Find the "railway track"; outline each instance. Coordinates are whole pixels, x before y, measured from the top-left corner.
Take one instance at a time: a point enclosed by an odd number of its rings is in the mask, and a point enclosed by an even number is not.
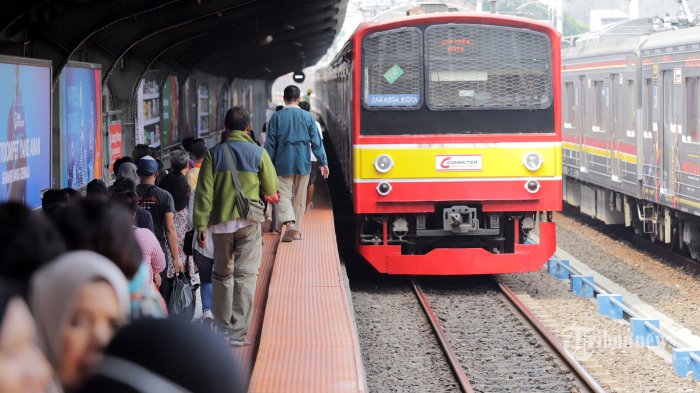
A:
[[[640,250],[660,257],[669,264],[683,268],[696,274],[700,274],[700,262],[693,259],[688,256],[680,254],[659,243],[653,242],[648,237],[637,235],[629,228],[616,228],[611,232],[618,235],[622,239],[631,244],[635,247]]]
[[[652,241],[649,237],[635,234],[631,228],[618,225],[614,225],[608,226],[603,223],[585,215],[568,205],[567,204],[561,214],[574,219],[603,233],[614,239],[622,240],[639,250],[659,257],[667,264],[680,267],[695,274],[700,274],[700,261],[694,260],[688,256],[679,253],[662,244]]]
[[[412,284],[414,292],[433,329],[438,341],[463,392],[518,392],[522,391],[565,392],[605,392],[602,388],[564,348],[561,342],[549,332],[506,285],[498,282],[479,288],[470,288],[461,291],[434,289],[426,294],[417,280],[413,279]],[[428,298],[434,299],[432,305]]]

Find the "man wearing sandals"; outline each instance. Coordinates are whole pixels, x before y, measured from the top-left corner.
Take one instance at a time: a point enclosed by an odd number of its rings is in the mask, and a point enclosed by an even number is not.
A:
[[[277,202],[278,181],[275,169],[266,151],[255,144],[248,134],[251,126],[250,115],[243,107],[234,107],[226,113],[224,123],[226,131],[220,143],[208,150],[202,163],[198,179],[194,203],[193,223],[198,235],[197,241],[201,247],[206,247],[207,232],[212,234],[211,238],[214,244],[214,263],[212,271],[212,312],[217,330],[221,331],[233,346],[247,345],[246,337],[251,319],[253,302],[262,254],[261,223],[250,221],[241,216],[235,203],[239,193],[243,193],[250,201],[258,201],[261,194],[271,203]],[[234,185],[239,183],[241,190]]]
[[[284,109],[274,113],[269,121],[265,145],[265,149],[269,154],[276,169],[280,185],[280,200],[278,206],[278,211],[281,223],[288,225],[282,238],[284,242],[301,239],[301,230],[306,204],[307,189],[311,168],[310,151],[318,158],[320,174],[326,179],[329,174],[328,163],[326,154],[316,127],[315,121],[311,114],[299,108],[300,96],[300,91],[298,87],[291,85],[284,88],[284,97],[285,105]]]

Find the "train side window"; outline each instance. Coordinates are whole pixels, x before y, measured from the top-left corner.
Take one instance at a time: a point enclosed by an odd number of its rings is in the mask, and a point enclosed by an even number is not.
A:
[[[420,29],[413,27],[403,27],[369,34],[363,41],[363,98],[362,103],[364,108],[370,110],[419,110],[423,103],[423,36]]]
[[[603,103],[604,99],[603,92],[603,81],[594,81],[593,84],[594,108],[593,124],[592,125],[591,131],[596,132],[604,132],[603,124],[604,120],[603,113]]]
[[[626,86],[627,90],[627,98],[628,96],[627,105],[627,126],[626,131],[636,131],[637,125],[637,116],[636,109],[637,105],[636,100],[637,97],[635,91],[634,80],[627,80]]]
[[[682,85],[676,83],[671,73],[673,71],[664,71],[664,105],[663,109],[664,113],[664,127],[667,127],[664,132],[668,132],[671,134],[684,134],[682,125],[684,108],[683,107],[684,100],[682,94]]]
[[[565,111],[564,128],[570,129],[575,127],[576,121],[575,115],[576,111],[575,91],[575,87],[573,82],[565,82],[564,89],[564,104],[566,109]]]
[[[628,124],[629,120],[626,112],[629,104],[629,96],[627,88],[622,79],[620,79],[620,75],[616,74],[616,75],[611,76],[611,100],[613,100],[612,114],[613,118],[613,128],[615,133],[621,132],[622,133],[629,129]]]
[[[654,94],[653,92],[654,88],[652,79],[645,79],[644,91],[643,110],[645,117],[644,119],[645,123],[643,127],[645,132],[651,133],[653,128],[652,126],[653,120],[653,110],[655,109],[654,102]],[[648,137],[651,138],[651,136]]]
[[[695,143],[699,142],[698,137],[698,129],[700,129],[700,117],[697,115],[700,110],[698,106],[700,103],[698,99],[698,89],[700,88],[700,84],[697,77],[686,78],[686,121],[685,123],[686,131],[681,139],[685,142],[691,142]]]

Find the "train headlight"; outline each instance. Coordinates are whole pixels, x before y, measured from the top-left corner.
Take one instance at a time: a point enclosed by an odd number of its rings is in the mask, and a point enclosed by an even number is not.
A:
[[[540,183],[536,180],[530,180],[525,183],[525,189],[529,192],[533,194],[539,191],[540,187]]]
[[[386,173],[393,168],[394,164],[393,159],[389,156],[385,154],[381,154],[375,159],[374,166],[377,171],[381,173]]]
[[[386,182],[382,182],[378,184],[376,189],[378,193],[382,196],[386,196],[387,195],[391,192],[392,188],[390,184]]]
[[[537,153],[527,153],[523,159],[523,163],[529,171],[534,171],[538,170],[541,166],[542,165],[542,161],[541,156]]]

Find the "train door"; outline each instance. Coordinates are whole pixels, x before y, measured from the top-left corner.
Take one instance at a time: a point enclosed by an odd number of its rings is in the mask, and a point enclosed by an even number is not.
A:
[[[621,79],[619,74],[613,74],[611,77],[611,84],[610,88],[611,94],[610,101],[612,117],[612,125],[610,135],[610,167],[611,181],[620,182],[621,157],[620,155],[621,131],[624,126],[624,118],[626,106],[622,102],[624,98],[624,92],[621,91],[620,84]]]
[[[678,71],[670,70],[663,71],[663,105],[661,109],[662,119],[662,126],[658,134],[661,139],[657,145],[662,148],[657,154],[657,161],[661,166],[661,191],[665,194],[671,196],[675,194],[674,190],[676,170],[675,163],[677,140],[680,136],[681,132],[682,106],[682,88],[680,75],[673,75]],[[659,159],[658,154],[661,154],[662,159]]]
[[[579,101],[577,94],[578,88],[575,81],[566,81],[563,85],[563,112],[564,122],[563,126],[564,140],[571,142],[573,146],[568,146],[565,151],[564,160],[564,164],[580,167],[580,143],[579,139],[580,131],[580,127],[577,116],[578,110],[577,106]]]
[[[655,157],[656,136],[658,133],[657,108],[659,104],[657,84],[658,80],[649,76],[644,81],[642,105],[643,120],[642,133],[642,144],[639,150],[642,155],[637,158],[642,160],[640,193],[644,193],[644,187],[648,187],[656,189],[654,180],[659,178],[655,175],[657,171]]]
[[[612,77],[612,89],[613,93],[611,99],[613,106],[613,120],[612,131],[610,134],[611,143],[610,148],[610,176],[613,181],[618,182],[622,181],[621,177],[622,163],[622,143],[627,133],[627,119],[629,118],[628,109],[628,100],[632,99],[628,95],[628,90],[622,84],[624,81],[621,74],[614,74]]]
[[[588,79],[584,76],[579,76],[578,100],[580,104],[580,112],[578,128],[577,142],[580,148],[579,155],[579,164],[582,172],[586,172],[588,169],[588,155],[586,149],[586,130],[590,129],[590,116],[587,111],[587,102],[586,98],[589,86],[587,85]]]

